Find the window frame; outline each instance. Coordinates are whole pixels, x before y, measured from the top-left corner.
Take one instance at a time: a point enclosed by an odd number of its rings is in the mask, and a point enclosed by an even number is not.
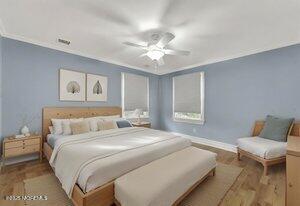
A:
[[[148,115],[146,116],[142,116],[141,119],[143,119],[148,120],[150,117],[150,86],[149,81],[150,83],[150,77],[142,75],[132,73],[122,72],[121,75],[121,99],[122,113],[122,117],[127,119],[130,120],[135,120],[139,118],[137,117],[126,117],[125,114],[125,100],[124,96],[125,90],[125,74],[130,74],[142,76],[146,78],[147,80],[147,107]]]
[[[175,78],[181,75],[173,76],[172,79],[172,116],[172,120],[175,122],[187,123],[194,124],[199,124],[203,125],[205,122],[204,110],[205,102],[205,74],[202,70],[201,72],[194,72],[197,73],[200,75],[200,93],[201,91],[200,98],[200,106],[201,104],[200,113],[200,119],[195,120],[195,119],[177,118],[175,116],[175,110],[174,112],[175,104]],[[189,74],[191,74],[190,72]],[[185,75],[184,73],[183,75]]]

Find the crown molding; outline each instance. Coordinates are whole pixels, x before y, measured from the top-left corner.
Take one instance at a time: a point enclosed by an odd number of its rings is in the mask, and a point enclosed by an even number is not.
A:
[[[43,47],[52,49],[60,51],[67,53],[76,55],[88,58],[93,59],[107,63],[119,66],[137,70],[152,74],[158,74],[154,71],[150,71],[147,69],[145,69],[138,67],[122,63],[117,61],[113,61],[109,59],[104,58],[100,58],[96,56],[88,54],[88,53],[78,51],[62,47],[57,45],[39,41],[21,36],[19,35],[8,34],[7,32],[3,32],[2,36],[6,38],[7,38],[28,43]]]
[[[279,44],[275,46],[262,48],[258,49],[252,51],[240,52],[236,54],[210,60],[199,63],[186,66],[167,70],[165,71],[158,68],[153,71],[150,70],[122,63],[123,62],[114,61],[110,59],[103,58],[99,58],[98,56],[91,55],[87,53],[69,49],[56,45],[44,42],[37,41],[35,40],[18,35],[13,35],[6,32],[1,20],[0,18],[0,36],[20,41],[36,45],[43,47],[52,49],[60,51],[85,57],[112,64],[119,66],[137,70],[152,74],[158,75],[162,76],[163,75],[169,74],[180,71],[187,70],[211,64],[239,58],[270,51],[290,46],[299,44],[300,40],[286,44]]]
[[[0,35],[3,36],[4,36],[5,32],[6,34],[4,26],[1,19],[0,20]]]
[[[298,41],[292,42],[288,44],[279,44],[275,46],[271,47],[267,47],[251,51],[241,52],[237,54],[231,55],[224,57],[216,59],[209,60],[204,62],[187,66],[174,69],[170,72],[170,71],[163,72],[165,71],[159,72],[156,73],[159,75],[164,75],[169,74],[180,71],[191,69],[211,64],[235,59],[248,56],[270,51],[287,47],[295,45],[300,44],[300,40]]]

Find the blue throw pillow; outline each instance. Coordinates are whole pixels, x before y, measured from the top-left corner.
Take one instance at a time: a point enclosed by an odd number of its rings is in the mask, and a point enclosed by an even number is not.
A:
[[[121,120],[116,122],[118,127],[119,128],[132,127],[131,123],[127,120]]]
[[[264,127],[259,136],[260,137],[273,140],[282,142],[286,142],[288,133],[291,126],[293,124],[294,118],[281,118],[268,115],[266,119]]]

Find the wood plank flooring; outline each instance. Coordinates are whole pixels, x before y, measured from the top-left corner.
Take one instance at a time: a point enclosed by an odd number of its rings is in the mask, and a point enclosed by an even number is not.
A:
[[[228,192],[220,204],[222,206],[285,206],[285,164],[283,164],[271,167],[268,176],[263,176],[263,167],[258,163],[245,157],[242,158],[242,161],[238,161],[235,153],[230,152],[202,145],[195,145],[198,147],[204,149],[209,150],[218,154],[217,161],[221,163],[238,166],[243,168],[245,168],[235,183]],[[6,201],[2,198],[7,195],[22,195],[23,189],[23,180],[47,174],[53,172],[46,160],[41,163],[38,161],[32,161],[9,166],[6,166],[0,175],[0,206],[16,206],[23,205],[23,202],[19,201]],[[201,206],[205,206],[203,203]]]

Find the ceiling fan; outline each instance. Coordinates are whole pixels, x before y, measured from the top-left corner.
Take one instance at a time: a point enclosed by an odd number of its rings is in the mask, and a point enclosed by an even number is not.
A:
[[[175,50],[171,49],[167,49],[165,48],[168,43],[172,41],[175,37],[176,36],[171,33],[167,32],[168,33],[164,33],[161,37],[159,34],[154,34],[150,37],[152,41],[147,43],[146,45],[142,45],[134,43],[128,42],[124,42],[125,45],[136,47],[142,49],[146,51],[147,52],[141,55],[140,56],[140,57],[147,56],[156,63],[156,66],[159,66],[164,65],[163,55],[181,55],[186,56],[190,54],[190,51]]]

